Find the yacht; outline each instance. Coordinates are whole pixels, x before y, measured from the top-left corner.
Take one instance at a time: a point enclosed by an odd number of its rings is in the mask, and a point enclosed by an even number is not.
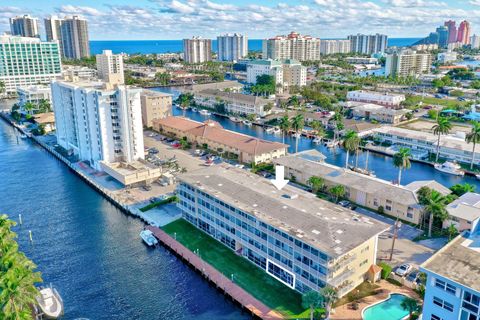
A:
[[[199,112],[202,116],[203,115],[208,116],[212,114],[207,110],[204,110],[204,109]]]
[[[247,120],[243,120],[242,123],[247,126],[251,126],[252,124],[253,123]]]
[[[229,120],[236,123],[240,122],[241,121],[237,118],[233,116],[231,116],[230,115]]]
[[[158,241],[150,230],[143,230],[140,232],[140,236],[143,240],[148,246],[153,246],[159,243],[158,242]]]
[[[313,143],[316,144],[320,144],[322,142],[322,138],[318,137],[316,137],[313,139]]]
[[[56,289],[50,286],[45,288],[41,287],[39,289],[40,295],[36,298],[38,305],[40,309],[38,313],[41,318],[52,319],[58,319],[64,314],[64,310],[63,301],[61,297]]]
[[[282,133],[280,132],[282,132],[280,128],[276,127],[274,127],[273,133],[277,135],[280,134]]]
[[[442,164],[434,164],[434,168],[439,171],[450,174],[460,176],[464,176],[465,173],[462,169],[461,171],[461,166],[459,165],[455,162],[450,162],[448,161]]]
[[[192,108],[193,113],[194,112],[198,112],[198,109],[194,107],[195,108]]]
[[[273,133],[275,129],[274,127],[265,127],[265,129],[264,129],[266,133]]]
[[[332,141],[328,141],[326,144],[326,147],[329,148],[333,148],[337,146],[338,144],[338,142],[331,140]]]

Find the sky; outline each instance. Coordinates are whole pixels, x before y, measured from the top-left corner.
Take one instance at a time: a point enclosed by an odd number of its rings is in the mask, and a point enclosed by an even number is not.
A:
[[[97,0],[0,0],[0,32],[9,30],[9,18],[18,15],[29,14],[42,19],[51,15],[63,16],[75,14],[83,16],[89,23],[90,40],[137,40],[180,39],[193,36],[212,38],[227,32],[237,32],[245,34],[252,39],[261,39],[294,31],[322,38],[343,38],[352,33],[384,33],[391,37],[423,37],[447,20],[451,19],[456,20],[458,25],[461,20],[470,20],[474,33],[480,23],[480,0],[372,0],[368,1],[354,0],[286,0],[282,1],[264,0]],[[42,37],[44,34],[43,19],[40,24]]]

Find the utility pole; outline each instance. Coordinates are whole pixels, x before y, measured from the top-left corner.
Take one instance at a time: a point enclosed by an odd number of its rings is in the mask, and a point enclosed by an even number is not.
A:
[[[399,219],[397,215],[397,219],[394,224],[394,232],[392,241],[392,245],[390,255],[389,261],[392,261],[394,248],[396,237],[397,239],[398,229],[399,229],[401,225],[401,221],[400,223]]]

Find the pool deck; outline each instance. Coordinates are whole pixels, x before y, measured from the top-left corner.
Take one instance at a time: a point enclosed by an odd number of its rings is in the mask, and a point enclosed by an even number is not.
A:
[[[282,315],[276,311],[268,307],[260,301],[255,298],[246,291],[226,277],[209,264],[162,230],[153,226],[147,226],[146,228],[151,231],[160,242],[174,252],[206,278],[208,280],[216,285],[219,290],[223,291],[225,295],[229,296],[252,314],[256,318],[270,320],[285,319]]]
[[[335,308],[335,313],[330,315],[330,320],[362,320],[362,311],[364,308],[386,299],[388,298],[390,293],[398,293],[410,296],[420,301],[418,294],[411,289],[407,287],[400,287],[392,284],[384,280],[379,281],[381,282],[375,283],[381,287],[376,290],[382,290],[382,292],[378,294],[371,296],[365,297],[358,300],[359,305],[357,311],[349,308],[350,303],[345,304],[339,307]]]

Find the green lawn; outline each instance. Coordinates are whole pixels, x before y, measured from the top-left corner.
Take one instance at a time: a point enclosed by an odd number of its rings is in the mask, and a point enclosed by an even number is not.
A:
[[[234,281],[253,296],[271,308],[280,312],[289,318],[308,318],[308,310],[304,310],[301,305],[301,295],[297,292],[284,285],[250,262],[246,259],[237,255],[231,250],[205,233],[196,228],[182,218],[161,228],[170,235],[176,234],[176,239],[181,243],[192,251],[199,249],[201,258],[207,262],[229,278],[234,274]]]
[[[421,101],[423,101],[423,105],[441,105],[449,108],[453,108],[458,105],[464,105],[468,102],[455,100],[447,99],[442,99],[431,97],[425,97],[414,95],[407,97],[407,101],[417,104]]]

